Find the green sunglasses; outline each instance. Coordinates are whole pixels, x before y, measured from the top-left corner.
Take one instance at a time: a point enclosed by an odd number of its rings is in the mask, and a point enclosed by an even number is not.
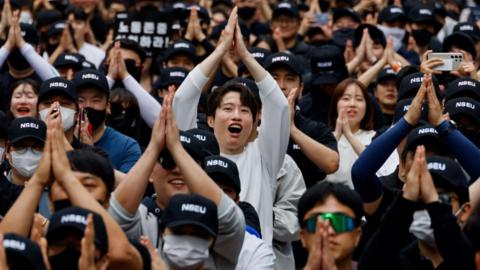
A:
[[[304,221],[304,227],[308,233],[315,233],[316,229],[318,215],[324,220],[329,220],[330,224],[337,234],[339,233],[348,232],[352,231],[356,226],[356,222],[353,218],[342,213],[318,213]]]

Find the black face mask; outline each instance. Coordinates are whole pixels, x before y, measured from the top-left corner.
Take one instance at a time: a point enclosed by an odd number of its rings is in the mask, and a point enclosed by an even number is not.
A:
[[[62,199],[64,200],[58,200],[53,202],[53,206],[56,213],[57,212],[61,210],[72,206],[71,202],[67,199]]]
[[[327,12],[329,10],[330,6],[330,1],[328,0],[320,0],[319,3],[320,8],[322,11],[323,12]]]
[[[141,67],[136,66],[135,61],[131,59],[125,59],[125,65],[128,72],[137,82],[140,82],[142,69],[141,68]]]
[[[417,45],[421,47],[425,47],[430,41],[433,35],[431,32],[425,29],[422,29],[418,30],[412,30],[411,34],[415,41],[416,41]]]
[[[354,37],[355,29],[347,28],[341,28],[341,29],[334,31],[332,35],[335,45],[341,46],[343,48],[345,47],[347,40],[349,40],[353,41],[354,39]]]
[[[7,60],[11,67],[18,71],[22,71],[31,67],[30,65],[18,49],[14,49],[9,55],[7,59]]]
[[[62,253],[52,256],[49,257],[49,260],[51,267],[52,270],[61,270],[65,269],[74,270],[78,269],[78,262],[81,255],[81,252],[76,249],[71,247],[67,247]]]
[[[52,55],[56,49],[59,45],[60,44],[50,44],[47,42],[46,46],[46,50],[48,54],[48,55]]]
[[[255,14],[256,10],[256,7],[241,7],[243,8],[238,8],[238,15],[242,20],[247,21],[251,19],[252,19]]]
[[[89,121],[92,126],[92,130],[94,131],[101,126],[101,124],[105,122],[106,116],[106,110],[98,110],[88,107],[84,109],[87,111],[87,116]]]
[[[133,107],[128,107],[130,108],[125,109],[119,104],[115,103],[111,103],[111,114],[107,118],[107,124],[111,127],[120,132],[131,137],[132,130],[135,130],[135,121],[139,114],[137,109]]]

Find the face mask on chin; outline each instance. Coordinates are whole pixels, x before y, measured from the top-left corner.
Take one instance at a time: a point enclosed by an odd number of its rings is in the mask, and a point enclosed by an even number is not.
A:
[[[434,232],[431,226],[431,219],[426,209],[420,210],[414,212],[412,225],[410,225],[409,232],[413,234],[417,239],[423,242],[432,247],[436,247]]]
[[[172,267],[176,269],[189,270],[193,270],[197,269],[204,264],[204,263],[209,257],[209,240],[189,235],[173,235],[165,235],[163,238],[163,245],[162,252],[168,264]]]
[[[11,164],[12,166],[18,173],[24,177],[29,178],[33,175],[37,167],[42,155],[42,152],[36,151],[29,147],[21,151],[12,151],[11,154],[12,159]]]

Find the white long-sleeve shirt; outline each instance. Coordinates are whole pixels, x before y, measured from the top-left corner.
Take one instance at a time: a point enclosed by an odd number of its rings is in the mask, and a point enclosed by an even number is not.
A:
[[[22,55],[31,66],[32,68],[40,78],[43,81],[59,75],[58,71],[47,61],[39,55],[31,45],[26,43],[21,49],[20,47],[20,52]],[[3,46],[0,49],[0,66],[3,66],[9,55],[10,51]]]
[[[277,174],[283,163],[289,140],[290,123],[288,102],[272,75],[268,74],[263,80],[257,83],[261,100],[263,105],[261,123],[261,130],[256,140],[246,145],[244,152],[234,155],[220,153],[235,162],[239,171],[241,185],[240,200],[248,202],[255,208],[259,216],[263,239],[268,246],[272,246],[273,230],[273,198],[277,180]],[[198,66],[192,70],[176,92],[173,103],[173,108],[179,130],[187,130],[196,127],[197,107],[201,92],[208,79]]]

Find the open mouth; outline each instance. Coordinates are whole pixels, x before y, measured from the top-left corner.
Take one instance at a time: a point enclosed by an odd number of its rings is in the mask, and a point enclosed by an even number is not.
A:
[[[242,126],[238,124],[231,124],[228,128],[228,129],[230,133],[238,135],[242,130]]]
[[[169,180],[168,183],[174,186],[175,188],[180,189],[184,187],[185,185],[185,184],[184,180],[180,179],[171,179],[173,180]]]
[[[21,115],[29,114],[30,113],[30,109],[25,107],[21,107],[17,109],[17,113]]]

